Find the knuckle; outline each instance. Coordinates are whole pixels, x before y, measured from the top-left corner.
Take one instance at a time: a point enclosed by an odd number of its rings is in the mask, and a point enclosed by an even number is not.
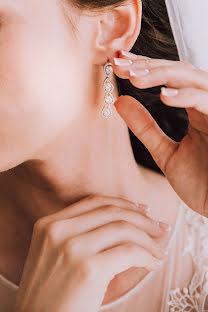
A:
[[[155,125],[155,121],[156,120],[152,119],[151,120],[145,123],[142,129],[141,129],[139,134],[137,134],[141,137],[145,136],[147,132],[148,134],[149,130],[154,129]]]
[[[118,230],[127,231],[132,227],[130,225],[127,221],[123,220],[119,220],[115,222],[115,224],[118,229]]]
[[[48,224],[47,217],[42,217],[37,220],[35,222],[33,226],[33,230],[36,232],[42,232],[40,231],[44,230],[45,226]]]
[[[103,207],[103,208],[107,214],[116,215],[117,217],[121,217],[121,215],[123,211],[123,209],[121,207],[113,205],[107,205]]]
[[[166,77],[169,73],[170,68],[168,67],[170,66],[163,66],[159,69],[161,70],[161,74]]]
[[[45,235],[52,244],[56,244],[58,236],[59,236],[60,230],[60,225],[59,223],[55,221],[56,222],[47,223],[49,224],[45,225],[44,229],[44,233]]]
[[[68,258],[70,259],[76,257],[74,256],[78,255],[79,243],[77,238],[75,237],[73,238],[71,238],[64,243],[62,247],[64,255]]]
[[[136,245],[136,243],[131,242],[127,242],[124,247],[126,251],[126,252],[130,253],[128,252],[136,252],[134,251],[138,250],[138,245]]]
[[[103,201],[103,196],[102,196],[98,194],[90,194],[88,197],[89,200],[92,201],[99,202],[99,203]]]

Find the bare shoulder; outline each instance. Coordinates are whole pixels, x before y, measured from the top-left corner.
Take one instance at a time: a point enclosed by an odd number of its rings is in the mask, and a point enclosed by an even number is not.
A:
[[[167,222],[174,224],[177,216],[178,210],[180,203],[180,198],[170,184],[166,177],[162,174],[145,167],[142,167],[142,173],[144,178],[146,191],[149,193],[148,199],[148,203],[152,209],[152,217],[158,218],[162,221]]]

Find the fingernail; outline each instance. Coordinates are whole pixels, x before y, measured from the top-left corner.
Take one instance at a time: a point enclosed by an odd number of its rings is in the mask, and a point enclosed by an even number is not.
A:
[[[160,228],[166,231],[171,231],[171,226],[163,222],[158,222]]]
[[[150,72],[149,71],[148,69],[144,69],[138,70],[135,72],[134,70],[130,69],[129,71],[129,75],[133,77],[137,76],[137,77],[146,75]]]
[[[132,53],[127,51],[121,50],[121,55],[128,57],[129,57],[135,60],[136,58],[137,60],[137,55],[136,55]]]
[[[138,202],[139,203],[136,203],[137,208],[141,209],[145,214],[148,214],[151,210],[149,206],[145,204],[142,204]]]
[[[115,64],[118,65],[131,65],[133,63],[132,60],[129,60],[120,58],[116,58],[114,57],[113,59]]]
[[[162,87],[161,90],[163,95],[168,96],[174,96],[178,94],[178,90],[177,89],[169,88]]]

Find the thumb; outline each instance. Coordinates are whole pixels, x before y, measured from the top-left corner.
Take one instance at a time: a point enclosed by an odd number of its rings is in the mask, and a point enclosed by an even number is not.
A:
[[[141,141],[148,150],[157,164],[164,174],[166,174],[166,170],[169,161],[177,149],[179,144],[167,136],[162,130],[146,108],[138,101],[131,96],[125,95],[118,98],[114,104],[117,111],[137,138]]]

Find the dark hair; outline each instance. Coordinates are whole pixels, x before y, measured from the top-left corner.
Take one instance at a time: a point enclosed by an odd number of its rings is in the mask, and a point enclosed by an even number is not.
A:
[[[175,41],[173,35],[166,7],[165,0],[142,0],[143,12],[141,32],[130,52],[139,55],[144,55],[153,58],[158,58],[178,61],[179,57]],[[140,101],[148,110],[161,128],[169,137],[176,141],[180,141],[187,133],[189,125],[189,122],[186,110],[182,108],[177,108],[166,106],[160,99],[160,90],[161,86],[148,89],[140,90],[133,86],[128,79],[122,79],[116,76],[116,78],[119,95],[129,95]],[[129,128],[130,138],[136,162],[155,171],[162,173],[149,152],[146,148],[135,136]],[[124,0],[73,0],[74,5],[81,9],[92,10],[99,10],[111,8],[118,6],[127,4],[130,1]]]

